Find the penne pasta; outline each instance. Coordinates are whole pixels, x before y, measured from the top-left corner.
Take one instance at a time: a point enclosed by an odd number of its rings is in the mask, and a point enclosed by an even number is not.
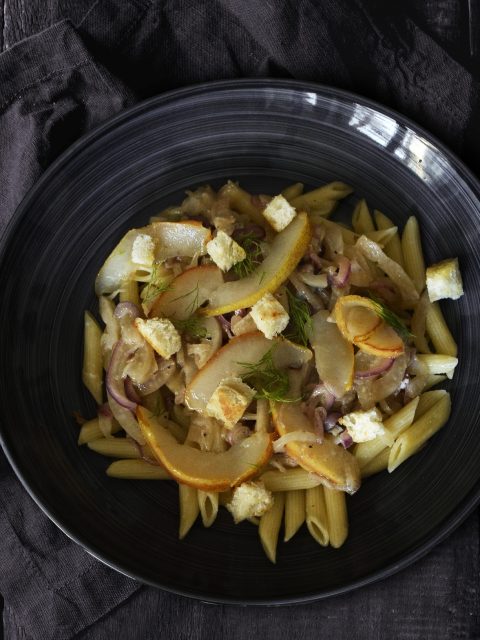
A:
[[[422,393],[418,399],[418,403],[417,408],[415,412],[415,421],[423,415],[440,400],[448,393],[444,390],[435,390]]]
[[[447,325],[438,302],[430,303],[426,319],[426,328],[431,341],[437,353],[441,353],[456,357],[457,355],[457,345]]]
[[[428,292],[425,290],[422,294],[412,316],[411,327],[411,332],[413,333],[415,346],[418,352],[428,354],[431,352],[426,335],[426,325],[427,315],[431,304],[428,297]]]
[[[379,230],[375,230],[362,234],[364,235],[378,244],[383,248],[387,245],[392,238],[397,234],[397,227],[390,227],[385,229]]]
[[[99,325],[90,312],[86,311],[84,315],[84,349],[82,378],[83,382],[94,398],[99,406],[103,401],[103,392],[102,388],[103,380],[103,363],[101,345],[101,340],[102,332]]]
[[[291,539],[305,521],[305,490],[294,490],[292,491],[287,491],[285,495],[284,541],[287,541]]]
[[[325,219],[323,219],[318,223],[324,226],[328,230],[337,230],[341,233],[344,244],[354,245],[358,239],[358,235],[353,232],[352,230],[345,227],[332,221]]]
[[[425,366],[428,373],[431,374],[445,374],[449,379],[453,378],[454,370],[458,363],[458,359],[452,356],[441,354],[421,354],[416,357],[420,363]]]
[[[106,471],[107,475],[114,478],[124,479],[145,480],[170,480],[171,478],[163,466],[151,464],[142,459],[127,459],[125,460],[118,460],[110,464]]]
[[[97,439],[103,438],[103,434],[99,426],[98,419],[99,418],[95,418],[86,422],[81,426],[78,439],[78,444],[82,445]]]
[[[308,212],[313,212],[320,216],[327,216],[332,212],[339,201],[352,193],[353,189],[344,183],[335,181],[301,195],[293,199],[290,203],[298,210],[304,210]]]
[[[105,456],[126,459],[137,459],[141,458],[141,453],[139,447],[132,439],[124,437],[119,438],[107,438],[97,439],[87,443],[88,448],[95,452]]]
[[[215,492],[198,490],[197,493],[199,508],[204,528],[205,527],[210,527],[217,517],[219,504],[219,494]]]
[[[183,539],[187,534],[193,525],[198,516],[200,509],[197,494],[197,490],[184,484],[179,484],[179,508],[180,512],[179,533],[179,539]]]
[[[395,442],[390,452],[388,463],[388,470],[390,473],[406,460],[417,452],[447,421],[450,414],[451,406],[450,394],[446,394],[428,410],[405,431]]]
[[[260,432],[268,432],[270,429],[270,418],[269,405],[267,399],[257,399],[257,407],[255,427],[255,431]]]
[[[416,397],[394,414],[384,421],[384,427],[388,434],[390,443],[412,424],[416,414],[417,407],[420,399]],[[355,456],[359,463],[362,472],[365,467],[385,449],[389,450],[391,445],[389,446],[386,438],[381,436],[372,440],[358,444],[355,450]]]
[[[352,216],[352,226],[355,232],[360,235],[370,232],[374,231],[375,227],[365,199],[361,199],[357,204],[354,209]]]
[[[273,496],[274,500],[273,506],[261,517],[258,529],[259,536],[264,550],[267,556],[272,563],[276,563],[276,551],[279,533],[280,528],[284,511],[285,499],[285,494],[282,492],[274,492]]]
[[[418,222],[415,216],[411,216],[407,221],[403,232],[401,241],[402,245],[402,250],[404,258],[405,270],[414,283],[418,293],[421,293],[425,287],[426,282],[425,275],[425,264],[421,242]]]
[[[120,302],[130,302],[140,307],[140,300],[137,280],[129,279],[124,282],[124,285],[120,291]]]
[[[251,194],[244,190],[237,184],[229,180],[228,182],[220,191],[218,195],[227,196],[231,207],[240,213],[251,218],[255,223],[265,227],[266,222],[258,208],[254,205]]]
[[[404,269],[404,263],[400,237],[398,231],[397,231],[384,246],[384,251],[387,256],[396,262]],[[391,219],[378,210],[374,210],[374,216],[377,228],[379,230],[391,228],[395,226]]]
[[[287,491],[307,489],[317,486],[321,483],[321,478],[307,471],[300,467],[296,467],[282,471],[273,470],[264,472],[261,476],[261,480],[263,481],[266,488],[271,491]]]
[[[298,182],[288,186],[282,191],[282,195],[284,196],[286,200],[290,202],[294,199],[300,196],[303,192],[304,186],[302,183]]]
[[[366,464],[366,466],[361,469],[361,473],[362,479],[366,478],[378,473],[387,469],[390,452],[390,448],[385,448],[375,457]]]
[[[306,522],[308,530],[314,539],[322,546],[327,546],[329,542],[329,535],[327,515],[325,502],[324,487],[321,485],[313,488],[307,489],[305,493],[306,503]]]
[[[324,492],[326,509],[328,522],[329,542],[332,547],[337,548],[341,547],[345,541],[348,535],[348,518],[346,504],[346,497],[344,492],[324,487]]]

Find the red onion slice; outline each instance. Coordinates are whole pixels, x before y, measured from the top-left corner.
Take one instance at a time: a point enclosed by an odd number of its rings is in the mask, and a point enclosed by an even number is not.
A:
[[[120,404],[110,395],[107,393],[108,402],[114,417],[129,436],[142,445],[146,443],[145,439],[141,432],[137,421],[131,411]]]
[[[328,413],[325,419],[324,424],[324,428],[326,432],[329,432],[333,430],[337,425],[338,421],[342,416],[342,414],[338,412],[330,412],[332,413]]]
[[[227,336],[229,339],[233,338],[233,334],[231,330],[231,325],[229,321],[222,315],[218,315],[220,316],[216,316],[217,320],[219,321],[222,328],[225,332]]]
[[[337,273],[329,273],[327,277],[330,285],[338,288],[342,288],[346,286],[350,277],[351,271],[351,263],[349,259],[342,255],[340,255],[336,260],[338,268]]]
[[[141,311],[138,306],[133,303],[129,302],[120,302],[116,307],[114,313],[114,317],[119,320],[121,320],[127,317],[131,319],[132,321],[136,318],[142,315]]]
[[[176,366],[174,361],[170,359],[168,361],[157,356],[156,361],[157,359],[158,368],[156,372],[148,379],[144,382],[136,385],[136,392],[142,396],[146,396],[160,389],[172,376],[176,370]]]
[[[336,435],[335,440],[334,439],[335,444],[340,444],[346,449],[353,445],[353,440],[349,433],[345,430],[337,436]]]
[[[371,369],[367,370],[355,371],[355,378],[360,379],[370,378],[376,376],[378,376],[389,371],[395,362],[395,358],[391,358],[383,360]]]
[[[128,375],[125,380],[124,385],[125,393],[128,399],[136,404],[140,403],[141,399],[135,388],[134,384]]]
[[[313,424],[315,433],[319,439],[317,440],[320,444],[323,442],[324,434],[324,421],[326,417],[327,413],[324,407],[317,407],[314,411],[314,415]]]
[[[123,376],[123,372],[128,359],[133,352],[131,348],[127,346],[124,342],[120,340],[115,345],[111,357],[106,378],[106,386],[108,394],[120,405],[126,409],[132,411],[136,410],[137,403],[128,398],[125,391],[125,382]]]

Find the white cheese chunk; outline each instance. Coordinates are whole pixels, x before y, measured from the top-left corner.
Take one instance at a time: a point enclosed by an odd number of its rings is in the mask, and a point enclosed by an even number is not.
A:
[[[218,231],[216,237],[207,243],[207,252],[218,267],[224,271],[228,271],[235,264],[245,259],[246,257],[246,252],[242,247],[223,231]]]
[[[270,201],[263,211],[263,215],[270,224],[278,233],[288,226],[295,216],[296,212],[295,208],[281,195],[277,195]]]
[[[262,481],[243,483],[234,490],[232,498],[230,502],[226,504],[226,508],[232,513],[234,520],[236,524],[248,518],[255,517],[261,517],[265,513],[273,506],[274,500],[271,492],[266,489]]]
[[[246,409],[251,402],[255,394],[255,390],[242,382],[241,378],[233,377],[231,378],[225,378],[216,389],[208,402],[205,410],[206,414],[219,420],[224,423],[227,428],[232,428],[241,418]]]
[[[459,269],[458,258],[454,258],[445,260],[431,266],[426,269],[426,281],[429,299],[432,302],[442,299],[448,298],[456,300],[463,295],[463,288],[461,274]]]
[[[347,429],[354,442],[366,442],[374,439],[378,436],[384,436],[385,430],[382,420],[382,415],[378,409],[374,408],[366,411],[361,410],[348,413],[337,421]]]
[[[281,332],[287,327],[289,320],[289,316],[282,304],[270,293],[267,293],[256,303],[253,306],[250,313],[258,329],[269,339],[271,339]]]
[[[181,346],[181,337],[180,335],[170,320],[162,318],[152,318],[145,320],[141,318],[135,318],[135,324],[136,328],[144,338],[158,354],[165,358],[169,358],[180,350]]]

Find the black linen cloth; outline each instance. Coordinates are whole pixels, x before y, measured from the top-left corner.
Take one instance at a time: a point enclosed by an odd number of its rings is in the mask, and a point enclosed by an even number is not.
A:
[[[362,0],[259,2],[255,0],[191,0],[156,2],[152,0],[106,0],[85,4],[83,18],[75,23],[65,20],[15,45],[0,55],[0,231],[4,228],[21,199],[46,167],[78,137],[114,114],[144,98],[175,87],[221,78],[273,76],[311,80],[349,89],[394,107],[428,128],[464,158],[476,172],[480,172],[480,146],[478,115],[480,88],[475,69],[462,66],[451,51],[403,13],[388,13],[384,3]],[[97,562],[56,528],[32,501],[0,453],[0,590],[5,600],[5,637],[61,640],[69,638],[272,638],[280,632],[286,638],[326,636],[335,639],[417,638],[448,639],[480,637],[478,515],[474,514],[453,536],[415,566],[382,583],[328,601],[295,607],[247,609],[207,605],[145,587]]]

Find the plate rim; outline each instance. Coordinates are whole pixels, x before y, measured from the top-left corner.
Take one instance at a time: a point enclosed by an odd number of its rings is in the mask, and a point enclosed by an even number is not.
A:
[[[480,202],[480,181],[469,167],[452,151],[433,134],[410,118],[387,106],[356,93],[324,84],[300,80],[273,78],[242,78],[198,83],[168,91],[142,101],[116,114],[80,137],[54,160],[27,192],[14,211],[0,238],[0,272],[5,261],[5,251],[36,195],[62,165],[84,148],[107,132],[143,112],[178,100],[216,91],[280,90],[311,91],[330,97],[350,102],[356,102],[394,119],[401,125],[409,128],[433,145],[444,155],[467,184]],[[0,443],[8,461],[26,491],[45,514],[64,534],[95,558],[124,576],[145,584],[179,595],[209,603],[256,606],[273,606],[297,604],[312,602],[343,594],[380,581],[404,569],[419,560],[456,530],[480,503],[480,484],[472,489],[467,495],[421,543],[399,555],[397,559],[381,569],[371,572],[360,578],[335,587],[296,596],[287,596],[271,598],[234,598],[226,596],[216,597],[195,589],[181,589],[160,583],[161,579],[155,581],[146,579],[135,572],[128,571],[108,559],[99,548],[82,540],[82,536],[72,531],[57,518],[49,501],[43,501],[28,482],[7,443],[3,423],[0,419]]]

